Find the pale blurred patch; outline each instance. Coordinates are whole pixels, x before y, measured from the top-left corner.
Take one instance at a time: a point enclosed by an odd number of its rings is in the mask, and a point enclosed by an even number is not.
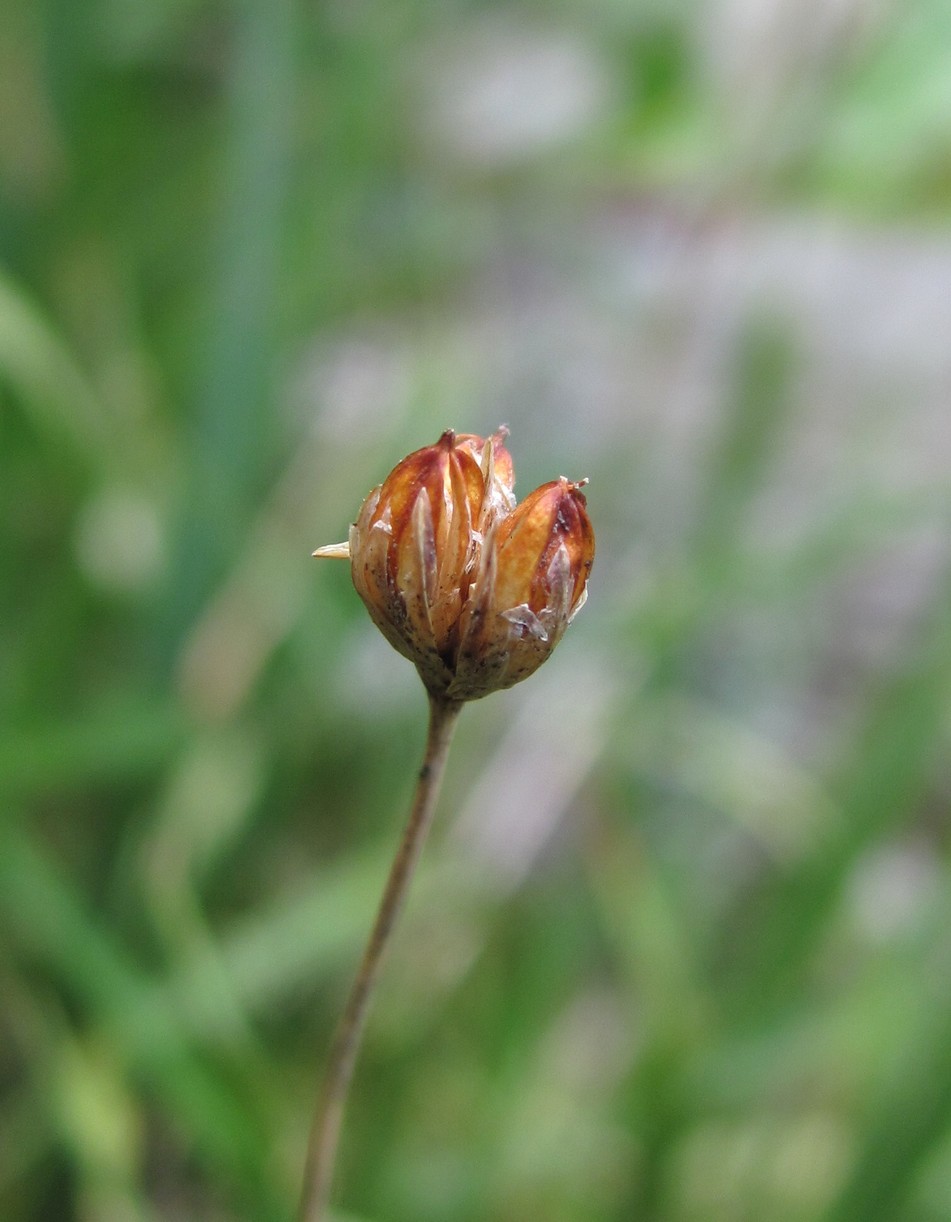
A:
[[[418,71],[423,99],[418,125],[441,157],[486,168],[506,166],[549,151],[586,134],[611,111],[612,84],[607,64],[577,28],[561,30],[544,24],[533,26],[516,17],[495,15],[443,39],[422,53]]]
[[[601,755],[613,710],[619,697],[619,678],[601,661],[572,656],[565,641],[555,662],[532,678],[517,713],[492,755],[486,760],[452,829],[453,848],[466,862],[468,870],[479,870],[494,891],[505,893],[516,888],[534,864],[573,807],[589,773]]]
[[[850,1133],[833,1114],[819,1111],[788,1115],[764,1114],[702,1124],[683,1140],[675,1158],[675,1169],[672,1180],[679,1203],[676,1216],[686,1222],[733,1222],[737,1217],[759,1216],[780,1222],[816,1217],[829,1202],[845,1175],[851,1150]],[[755,1202],[755,1213],[747,1212]]]
[[[922,930],[926,918],[943,893],[942,866],[935,853],[925,843],[881,844],[863,856],[856,864],[847,882],[846,899],[849,912],[859,931],[872,943],[889,944]]]
[[[131,489],[107,487],[100,490],[86,506],[77,524],[75,544],[78,563],[89,579],[109,592],[126,593],[149,589],[162,574],[167,562],[167,542],[163,523],[157,506],[144,495]]]

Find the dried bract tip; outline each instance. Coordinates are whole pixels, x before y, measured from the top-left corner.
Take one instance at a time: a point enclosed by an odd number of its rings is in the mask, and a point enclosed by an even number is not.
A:
[[[588,480],[573,483],[563,477],[533,491],[520,506],[515,504],[513,461],[504,444],[508,431],[504,427],[488,439],[446,430],[435,444],[410,454],[367,496],[347,543],[318,549],[314,556],[350,557],[354,584],[375,623],[394,647],[414,662],[429,692],[455,700],[472,700],[509,686],[532,673],[547,658],[585,599],[596,544],[581,489]]]
[[[349,542],[323,546],[317,549],[312,553],[312,557],[321,558],[349,559],[350,555]]]

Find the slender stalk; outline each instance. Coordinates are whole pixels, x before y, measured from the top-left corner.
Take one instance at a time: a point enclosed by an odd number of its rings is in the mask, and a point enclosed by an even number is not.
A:
[[[331,1048],[322,1088],[308,1142],[302,1195],[297,1222],[325,1222],[344,1109],[362,1036],[384,953],[405,900],[411,879],[434,814],[447,756],[461,705],[430,695],[429,721],[425,752],[407,824],[392,864],[377,914]]]

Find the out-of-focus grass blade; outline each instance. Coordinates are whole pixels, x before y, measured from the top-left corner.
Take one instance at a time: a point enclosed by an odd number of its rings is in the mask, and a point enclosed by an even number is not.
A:
[[[951,993],[948,989],[951,971],[947,953],[943,955],[930,987],[926,987],[920,1000],[920,1017],[913,1029],[900,1032],[899,1055],[890,1069],[888,1085],[874,1099],[868,1126],[848,1182],[822,1222],[886,1222],[911,1215],[903,1210],[903,1201],[926,1156],[951,1126]],[[949,1185],[946,1204],[951,1210],[951,1189]]]
[[[212,588],[247,527],[278,440],[272,411],[280,300],[278,282],[293,121],[295,65],[294,30],[297,6],[294,0],[266,4],[245,0],[236,6],[228,75],[226,143],[217,226],[211,245],[214,259],[201,353],[196,353],[199,371],[187,512],[183,516],[177,579],[171,594],[173,642]]]
[[[143,1077],[178,1119],[204,1157],[219,1167],[253,1205],[256,1218],[282,1217],[265,1169],[271,1136],[242,1094],[227,1083],[188,1045],[175,1010],[95,922],[75,895],[22,830],[10,821],[0,825],[0,905],[17,950],[55,976],[60,985],[108,1030],[128,1061],[130,1073]]]
[[[727,406],[719,437],[713,448],[705,488],[701,488],[691,543],[694,559],[708,582],[720,584],[730,572],[730,562],[743,535],[747,510],[777,452],[782,430],[788,417],[791,379],[794,372],[794,354],[787,335],[777,326],[753,324],[741,338],[737,355],[731,401]]]
[[[112,452],[109,422],[100,400],[62,341],[22,290],[0,271],[0,379],[15,391],[23,409],[30,414],[38,430],[56,442],[68,444],[94,467],[102,467]]]
[[[146,772],[170,758],[183,739],[187,727],[177,706],[151,702],[139,705],[128,702],[118,708],[91,711],[81,719],[69,722],[40,723],[29,729],[9,730],[0,741],[0,792],[20,797],[57,790],[99,780],[112,781]]]
[[[654,686],[664,687],[690,681],[681,671],[708,620],[722,613],[724,601],[731,596],[730,582],[740,570],[748,509],[774,459],[788,413],[790,384],[794,368],[794,351],[779,330],[764,324],[752,324],[741,337],[728,400],[705,475],[701,481],[685,541],[684,565],[675,575],[674,588],[660,587],[657,605],[650,605],[637,623],[638,644],[650,652]]]
[[[631,834],[606,832],[604,842],[597,845],[591,882],[629,994],[628,1005],[635,1016],[641,1043],[630,1075],[631,1081],[623,1095],[626,1125],[639,1145],[639,1174],[631,1176],[624,1195],[624,1210],[632,1216],[649,1216],[662,1202],[666,1160],[678,1134],[692,1119],[683,1083],[683,1066],[708,1034],[707,1002],[696,969],[696,952],[682,916],[654,862]]]
[[[271,908],[262,908],[235,924],[220,940],[221,961],[238,996],[249,1011],[264,1011],[279,1004],[282,998],[308,985],[330,968],[347,963],[349,955],[355,956],[367,932],[386,873],[390,852],[375,852],[353,857],[330,873],[280,898]],[[217,1032],[216,1014],[201,1005],[203,975],[200,967],[176,975],[166,986],[184,1005],[184,1012],[200,1017],[202,1038],[213,1038]]]
[[[842,814],[819,840],[818,850],[775,887],[752,923],[747,948],[734,947],[741,1009],[761,1016],[788,994],[827,926],[830,910],[837,900],[852,861],[865,846],[908,817],[925,790],[946,725],[948,692],[951,688],[951,574],[942,581],[930,616],[897,674],[870,700],[868,715],[851,752],[850,760],[830,786]]]

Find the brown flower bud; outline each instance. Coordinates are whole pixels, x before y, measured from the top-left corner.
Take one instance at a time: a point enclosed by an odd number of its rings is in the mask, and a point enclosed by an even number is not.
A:
[[[375,623],[394,647],[414,662],[428,691],[458,701],[475,699],[525,678],[545,660],[584,601],[594,554],[594,538],[580,486],[563,478],[540,487],[516,508],[512,462],[501,430],[487,441],[474,435],[445,432],[436,444],[412,453],[365,499],[347,544],[318,549],[315,555],[350,557],[354,584]]]

